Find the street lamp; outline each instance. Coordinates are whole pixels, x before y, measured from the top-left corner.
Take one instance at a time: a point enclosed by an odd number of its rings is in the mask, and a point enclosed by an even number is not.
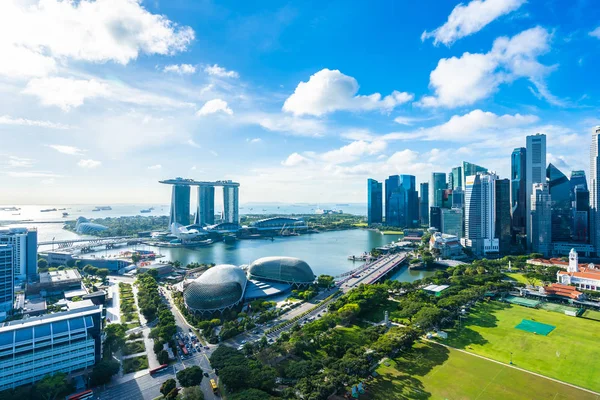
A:
[[[513,363],[512,358],[513,352],[510,352],[510,365],[514,364]]]

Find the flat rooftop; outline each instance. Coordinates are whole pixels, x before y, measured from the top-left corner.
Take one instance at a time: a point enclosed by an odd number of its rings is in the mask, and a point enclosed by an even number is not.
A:
[[[449,287],[449,285],[436,285],[432,284],[425,287],[423,290],[431,292],[437,293],[441,292]]]
[[[159,181],[159,183],[166,184],[176,185],[199,186],[211,186],[234,187],[239,187],[240,185],[239,183],[228,180],[216,181],[212,182],[208,181],[198,181],[191,179],[186,179],[178,178],[176,179],[170,179]]]
[[[10,331],[16,329],[48,323],[76,317],[91,315],[97,313],[101,313],[102,309],[102,306],[93,306],[84,308],[39,316],[29,318],[25,319],[12,321],[0,324],[0,332]]]
[[[40,273],[40,283],[45,284],[66,282],[68,281],[81,280],[81,277],[79,273],[76,269],[66,269],[64,270],[60,270]]]

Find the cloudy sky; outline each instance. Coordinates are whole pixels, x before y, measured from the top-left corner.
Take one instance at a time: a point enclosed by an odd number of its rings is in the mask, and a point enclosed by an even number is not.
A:
[[[147,0],[5,0],[0,2],[0,204],[101,203],[168,203],[170,190],[156,181],[177,176],[207,180],[230,179],[241,182],[241,202],[366,202],[366,178],[384,179],[391,174],[415,174],[419,183],[427,180],[432,171],[446,172],[463,160],[474,162],[508,176],[512,148],[525,145],[525,135],[540,132],[548,136],[548,159],[565,172],[588,168],[590,133],[599,122],[600,8],[594,0],[475,0],[459,4],[456,0],[386,1],[273,1]]]

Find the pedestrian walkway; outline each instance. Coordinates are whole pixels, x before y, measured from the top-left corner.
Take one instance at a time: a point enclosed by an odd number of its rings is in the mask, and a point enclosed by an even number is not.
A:
[[[137,311],[138,315],[141,325],[144,343],[146,348],[146,354],[148,359],[148,363],[149,369],[153,369],[161,366],[153,349],[154,345],[153,339],[150,339],[149,336],[151,328],[147,326],[148,321],[145,318],[141,312],[138,301],[138,290],[137,286],[133,285],[133,290],[135,302],[137,307]]]

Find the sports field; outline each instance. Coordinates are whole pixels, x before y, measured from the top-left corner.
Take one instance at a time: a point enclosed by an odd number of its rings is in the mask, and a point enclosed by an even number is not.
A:
[[[493,301],[488,303],[481,303],[472,309],[467,319],[463,320],[463,328],[457,331],[450,329],[446,344],[494,359],[505,363],[509,362],[511,357],[516,366],[576,385],[600,392],[600,367],[595,367],[600,357],[600,322],[592,320],[567,316],[556,312],[530,308]],[[556,327],[546,336],[514,328],[525,319]]]
[[[599,400],[600,397],[574,388],[503,365],[452,349],[448,349],[432,343],[418,343],[412,351],[394,360],[390,360],[377,369],[378,376],[367,386],[367,393],[359,399],[382,400],[402,399],[481,400],[529,400],[533,399],[546,400],[565,400],[569,399],[588,400]]]

